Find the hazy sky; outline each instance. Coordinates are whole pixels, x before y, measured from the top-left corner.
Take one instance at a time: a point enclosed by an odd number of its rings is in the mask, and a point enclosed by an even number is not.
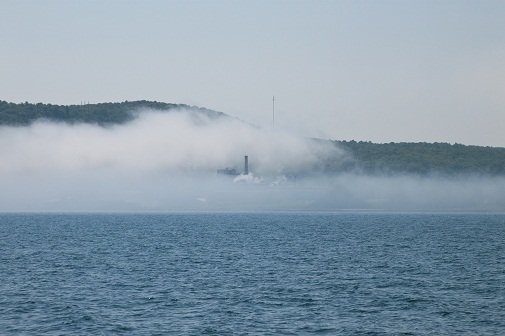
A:
[[[40,102],[78,105],[81,101],[98,102],[146,99],[203,106],[227,113],[261,126],[271,125],[271,96],[276,95],[276,118],[278,126],[304,135],[338,139],[370,140],[379,142],[400,141],[438,141],[485,145],[505,146],[505,1],[162,1],[0,1],[0,99],[15,102]]]

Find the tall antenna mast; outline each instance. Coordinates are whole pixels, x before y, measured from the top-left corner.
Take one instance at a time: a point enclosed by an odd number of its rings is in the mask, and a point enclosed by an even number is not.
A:
[[[272,103],[272,123],[274,129],[275,127],[275,96],[273,96]]]

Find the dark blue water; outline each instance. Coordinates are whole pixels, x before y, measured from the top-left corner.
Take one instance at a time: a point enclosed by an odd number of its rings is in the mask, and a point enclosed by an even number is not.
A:
[[[145,335],[186,334],[232,335],[249,334],[273,335],[293,334],[370,335],[505,335],[505,215],[353,214],[181,214],[159,215],[17,215],[0,215],[0,335],[98,335],[121,334]]]

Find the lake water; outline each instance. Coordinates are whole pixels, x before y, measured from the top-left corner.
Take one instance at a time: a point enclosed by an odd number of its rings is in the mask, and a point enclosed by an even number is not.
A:
[[[112,214],[64,215],[0,214],[0,335],[164,335],[168,334],[215,335],[259,334],[264,335],[326,334],[331,335],[505,335],[505,214],[403,214],[297,213],[243,214],[180,214],[134,215]]]

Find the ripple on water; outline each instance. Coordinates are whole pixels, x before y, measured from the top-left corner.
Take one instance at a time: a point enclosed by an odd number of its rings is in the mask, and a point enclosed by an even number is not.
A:
[[[2,335],[117,334],[153,335],[180,334],[233,335],[239,334],[402,335],[505,335],[505,267],[504,252],[505,215],[317,214],[181,214],[159,215],[27,215],[0,215],[0,330]]]

